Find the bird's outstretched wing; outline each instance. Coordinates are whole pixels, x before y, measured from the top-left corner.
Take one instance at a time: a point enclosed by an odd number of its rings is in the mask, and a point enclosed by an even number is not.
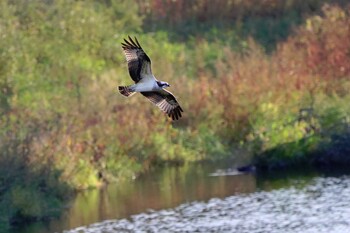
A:
[[[174,120],[178,120],[182,115],[181,112],[183,112],[183,110],[172,93],[164,89],[160,91],[146,92],[141,92],[141,94],[145,96],[147,98],[153,103],[157,106],[170,117]]]
[[[138,41],[135,36],[134,40],[129,36],[128,37],[129,41],[125,39],[124,40],[125,43],[121,43],[125,54],[128,65],[129,73],[132,79],[135,83],[139,82],[142,78],[143,74],[150,74],[152,73],[151,68],[151,60],[143,50]]]

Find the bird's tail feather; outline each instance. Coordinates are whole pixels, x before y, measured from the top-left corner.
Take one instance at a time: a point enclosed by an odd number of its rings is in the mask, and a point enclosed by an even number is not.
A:
[[[132,91],[131,91],[129,87],[127,86],[118,86],[119,92],[123,95],[127,97],[131,96],[132,95],[136,93]]]

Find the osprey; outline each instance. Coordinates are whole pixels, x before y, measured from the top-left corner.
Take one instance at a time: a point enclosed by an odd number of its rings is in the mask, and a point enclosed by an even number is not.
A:
[[[181,113],[183,111],[173,94],[165,89],[170,86],[167,82],[159,81],[155,77],[152,73],[151,66],[151,60],[143,50],[139,43],[137,39],[133,40],[129,35],[129,41],[125,39],[124,40],[125,43],[121,43],[124,52],[127,60],[129,73],[131,77],[135,84],[128,86],[119,86],[118,88],[120,93],[125,96],[128,97],[132,95],[138,91],[150,101],[157,106],[170,117],[174,120],[178,120],[182,116]]]

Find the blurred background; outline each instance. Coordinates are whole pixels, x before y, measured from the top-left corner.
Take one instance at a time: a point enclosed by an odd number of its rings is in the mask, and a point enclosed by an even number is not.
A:
[[[131,179],[156,167],[168,165],[183,165],[198,161],[212,161],[240,158],[247,163],[254,161],[257,165],[268,169],[298,164],[313,163],[331,164],[349,162],[350,150],[347,144],[350,139],[350,6],[346,0],[138,0],[100,0],[96,1],[48,0],[2,0],[0,6],[0,210],[0,227],[5,229],[22,220],[35,220],[58,215],[62,206],[76,191]],[[160,111],[139,94],[125,100],[117,91],[117,85],[131,84],[124,55],[120,44],[128,35],[135,36],[151,59],[153,72],[158,79],[169,82],[184,111],[183,118],[173,123]]]

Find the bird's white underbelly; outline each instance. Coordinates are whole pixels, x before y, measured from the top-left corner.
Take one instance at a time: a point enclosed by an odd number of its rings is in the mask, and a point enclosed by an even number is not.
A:
[[[135,84],[134,87],[136,89],[133,89],[137,92],[144,92],[151,91],[155,89],[155,87],[153,83],[137,83],[139,84]]]
[[[148,77],[147,76],[143,77],[138,83],[133,85],[133,87],[134,91],[138,92],[142,92],[153,91],[159,88],[153,75],[152,75]]]

